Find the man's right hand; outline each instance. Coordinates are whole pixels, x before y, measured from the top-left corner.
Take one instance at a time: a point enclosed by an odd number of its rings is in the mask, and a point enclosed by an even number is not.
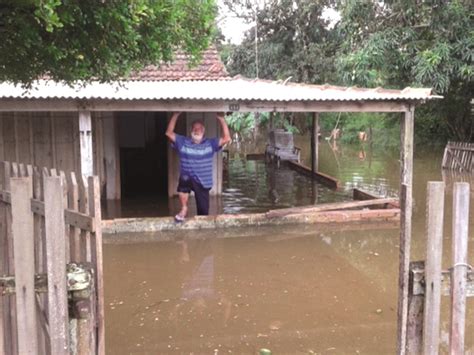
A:
[[[174,143],[176,140],[176,135],[174,131],[177,120],[181,112],[173,112],[173,113],[167,127],[166,134],[170,141]]]

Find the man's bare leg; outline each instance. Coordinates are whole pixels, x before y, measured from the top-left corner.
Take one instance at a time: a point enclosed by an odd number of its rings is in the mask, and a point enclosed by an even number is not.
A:
[[[186,217],[188,209],[188,207],[189,193],[187,193],[179,192],[178,194],[181,206],[181,211],[180,209],[179,215],[183,217],[183,218]]]

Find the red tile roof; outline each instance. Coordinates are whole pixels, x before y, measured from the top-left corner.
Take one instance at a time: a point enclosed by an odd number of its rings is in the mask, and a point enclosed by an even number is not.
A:
[[[164,63],[159,66],[151,65],[146,67],[138,73],[133,73],[127,80],[154,81],[181,81],[204,80],[215,80],[230,79],[223,63],[221,62],[219,54],[215,48],[210,48],[202,53],[202,60],[196,65],[189,68],[189,56],[182,52],[177,52],[172,63]]]

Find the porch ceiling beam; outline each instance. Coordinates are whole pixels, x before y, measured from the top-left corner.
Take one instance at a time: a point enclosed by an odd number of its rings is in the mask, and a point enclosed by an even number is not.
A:
[[[275,101],[247,101],[207,100],[89,100],[61,99],[1,99],[0,104],[0,112],[11,111],[126,111],[168,111],[209,112],[227,112],[231,111],[242,112],[407,112],[411,104],[419,102],[399,101]]]

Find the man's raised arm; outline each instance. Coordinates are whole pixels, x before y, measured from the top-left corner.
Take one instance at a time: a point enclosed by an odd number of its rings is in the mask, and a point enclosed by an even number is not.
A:
[[[178,118],[181,112],[174,112],[168,124],[167,129],[165,134],[169,139],[171,141],[174,143],[176,140],[176,135],[174,131],[176,124]]]
[[[228,126],[225,120],[224,113],[217,113],[217,118],[220,123],[222,131],[222,135],[219,141],[219,146],[223,147],[222,146],[230,142],[231,140],[231,138]]]

